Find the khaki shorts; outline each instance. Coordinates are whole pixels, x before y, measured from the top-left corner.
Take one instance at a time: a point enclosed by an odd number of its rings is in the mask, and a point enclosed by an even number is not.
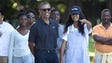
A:
[[[8,57],[6,56],[0,56],[0,63],[8,63]]]

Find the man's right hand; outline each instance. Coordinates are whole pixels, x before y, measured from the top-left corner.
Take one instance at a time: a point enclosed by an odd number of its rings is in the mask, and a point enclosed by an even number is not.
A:
[[[34,42],[29,42],[29,47],[31,51],[31,52],[34,56],[34,49],[35,45]]]

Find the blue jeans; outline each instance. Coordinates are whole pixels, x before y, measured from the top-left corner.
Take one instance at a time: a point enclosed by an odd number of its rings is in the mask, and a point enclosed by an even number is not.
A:
[[[34,59],[32,54],[30,54],[20,57],[15,57],[14,55],[13,59],[13,63],[34,63]]]
[[[36,51],[35,54],[35,63],[59,63],[57,53],[56,55],[56,51],[54,52],[49,52],[41,50],[40,51]]]

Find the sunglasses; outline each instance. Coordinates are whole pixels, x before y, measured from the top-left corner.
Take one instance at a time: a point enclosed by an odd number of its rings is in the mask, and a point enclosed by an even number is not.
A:
[[[35,18],[35,16],[27,16],[27,18]]]
[[[51,8],[48,8],[44,9],[40,9],[45,12],[46,11],[51,11]]]

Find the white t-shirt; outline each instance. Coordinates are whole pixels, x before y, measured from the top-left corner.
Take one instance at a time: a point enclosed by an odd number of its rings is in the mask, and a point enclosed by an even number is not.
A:
[[[8,56],[8,49],[10,37],[11,33],[14,29],[9,23],[5,22],[4,21],[1,25],[0,23],[0,31],[2,34],[2,36],[0,38],[0,56]]]
[[[9,46],[9,53],[14,54],[12,55],[18,57],[19,57],[27,55],[31,53],[29,48],[28,43],[29,32],[25,35],[20,34],[18,31],[14,30],[11,35],[11,38]],[[12,53],[11,52],[12,50]]]
[[[20,34],[17,30],[14,30],[11,34],[11,38],[9,46],[9,53],[8,60],[9,58],[9,63],[12,63],[13,56],[17,57],[21,57],[31,54],[28,44],[29,31],[26,35],[24,35]]]

